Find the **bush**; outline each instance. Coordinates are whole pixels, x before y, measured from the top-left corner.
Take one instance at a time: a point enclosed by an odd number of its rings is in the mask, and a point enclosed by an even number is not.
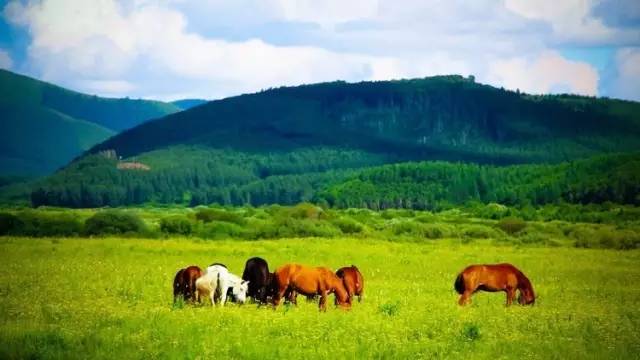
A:
[[[249,237],[259,239],[293,238],[296,237],[335,237],[341,234],[339,230],[326,222],[304,219],[284,218],[269,223],[265,223],[258,227]]]
[[[511,217],[501,219],[496,226],[506,233],[510,235],[516,234],[525,228],[527,224],[524,220],[517,218]]]
[[[204,208],[197,211],[195,215],[196,219],[201,221],[207,223],[214,221],[219,221],[233,223],[239,225],[243,225],[246,223],[246,219],[240,214],[220,209]]]
[[[487,226],[481,225],[470,225],[463,230],[463,235],[466,237],[478,239],[485,239],[494,238],[498,237],[496,230]]]
[[[0,213],[0,236],[5,235],[16,232],[14,231],[22,226],[22,222],[14,215],[10,213]]]
[[[339,218],[332,221],[332,224],[338,228],[345,234],[350,234],[361,233],[364,229],[362,225],[358,222],[350,218]]]
[[[422,238],[434,239],[438,239],[453,236],[453,231],[449,226],[442,224],[424,224],[411,221],[406,221],[404,222],[397,223],[392,226],[392,231],[394,235],[405,235]]]
[[[146,231],[146,228],[143,222],[137,215],[133,213],[115,210],[99,211],[85,222],[85,227],[84,231],[86,235],[126,234],[140,234]]]
[[[245,229],[236,224],[228,222],[220,221],[213,221],[206,224],[202,227],[198,233],[199,236],[206,239],[213,239],[236,238],[243,238],[246,234]]]
[[[18,222],[11,234],[36,237],[51,236],[74,236],[79,235],[82,231],[82,224],[72,213],[51,213],[35,211],[25,211],[18,215]]]
[[[192,234],[192,225],[191,221],[187,218],[183,216],[177,215],[176,216],[172,216],[161,219],[160,224],[160,229],[163,233],[167,234],[188,235]]]
[[[297,219],[304,219],[317,220],[325,217],[324,215],[324,211],[321,207],[308,203],[302,203],[290,208],[285,208],[285,212],[278,215],[283,216],[288,216]]]

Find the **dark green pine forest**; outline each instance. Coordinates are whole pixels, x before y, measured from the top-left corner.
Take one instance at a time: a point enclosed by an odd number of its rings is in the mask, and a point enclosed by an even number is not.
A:
[[[476,83],[472,77],[439,76],[422,79],[353,83],[337,82],[279,88],[210,102],[133,127],[95,146],[56,173],[33,184],[30,195],[32,206],[49,205],[76,207],[120,206],[147,203],[250,205],[312,201],[336,207],[367,207],[375,209],[394,207],[429,209],[472,201],[536,205],[560,201],[575,203],[617,202],[639,204],[640,103],[569,95],[535,96]]]

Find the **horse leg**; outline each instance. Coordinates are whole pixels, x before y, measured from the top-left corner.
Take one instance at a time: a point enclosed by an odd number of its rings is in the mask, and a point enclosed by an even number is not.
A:
[[[224,306],[226,302],[227,298],[227,294],[229,287],[224,281],[221,281],[220,287],[221,291],[221,296],[220,300],[221,306]]]
[[[364,290],[361,290],[359,294],[358,295],[358,302],[362,302],[364,295]]]
[[[516,292],[517,291],[513,288],[509,287],[506,290],[507,295],[506,298],[506,306],[510,306],[515,298]]]
[[[319,306],[320,311],[325,311],[326,313],[326,308],[327,292],[328,291],[324,290],[322,291],[321,292]]]
[[[470,298],[473,292],[465,290],[461,296],[460,297],[458,303],[461,307],[462,306],[471,302]]]
[[[273,303],[274,309],[275,310],[279,304],[282,298],[285,297],[285,294],[287,290],[287,286],[284,287],[280,286],[278,290],[274,295],[272,299]]]

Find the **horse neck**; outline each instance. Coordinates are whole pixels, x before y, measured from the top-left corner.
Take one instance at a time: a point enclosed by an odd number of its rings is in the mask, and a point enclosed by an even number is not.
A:
[[[335,282],[334,280],[332,287],[335,294],[340,300],[341,301],[345,301],[345,303],[348,299],[348,295],[346,290],[344,287],[341,279],[336,277]]]
[[[522,272],[518,271],[516,271],[516,275],[518,282],[518,289],[523,290],[529,291],[533,294],[533,289],[530,281]]]

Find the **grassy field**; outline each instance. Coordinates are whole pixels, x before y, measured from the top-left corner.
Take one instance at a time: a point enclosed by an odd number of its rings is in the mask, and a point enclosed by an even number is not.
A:
[[[247,241],[202,241],[186,239],[150,240],[110,238],[41,239],[1,237],[0,246],[0,358],[324,358],[579,358],[638,358],[640,351],[640,285],[640,251],[502,246],[480,240],[466,245],[452,240],[412,243],[350,238]],[[221,307],[172,307],[171,281],[177,269],[194,263],[202,267],[216,261],[226,263],[232,272],[241,273],[247,257],[262,256],[274,267],[289,261],[333,267],[357,264],[365,277],[365,300],[346,312],[332,307],[325,313],[318,312],[317,305],[300,300],[298,307],[282,306],[275,311],[250,305]],[[457,273],[468,263],[511,262],[522,268],[532,281],[539,299],[534,307],[504,306],[504,294],[476,293],[471,307],[459,308],[452,284]]]

